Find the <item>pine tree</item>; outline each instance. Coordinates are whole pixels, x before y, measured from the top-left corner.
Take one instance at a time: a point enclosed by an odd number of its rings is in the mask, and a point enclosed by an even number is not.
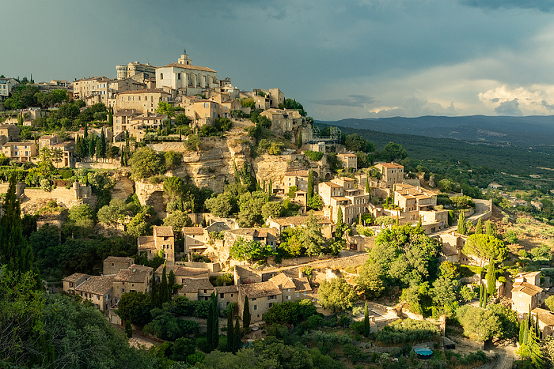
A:
[[[370,332],[370,325],[368,312],[368,308],[367,301],[365,302],[364,319],[364,336],[367,337],[369,336]]]
[[[311,169],[310,168],[308,176],[307,191],[307,198],[306,198],[308,203],[310,202],[314,192],[314,181],[313,170]]]
[[[494,263],[492,260],[490,260],[486,277],[487,283],[487,291],[488,295],[492,296],[495,294],[496,290],[496,275]]]
[[[483,234],[483,229],[482,220],[483,219],[479,218],[477,223],[476,225],[475,234]]]
[[[233,353],[235,353],[240,349],[242,344],[241,339],[241,330],[240,325],[239,318],[237,315],[235,323],[234,343],[234,349]]]
[[[232,309],[228,309],[227,319],[227,351],[235,353],[234,347],[235,347],[234,331],[233,322],[233,314]]]
[[[465,216],[465,212],[462,210],[460,213],[458,221],[457,232],[460,234],[465,235],[467,230],[466,231]]]
[[[243,328],[245,329],[249,328],[251,319],[251,316],[249,310],[249,303],[248,296],[245,296],[244,306],[243,313]]]

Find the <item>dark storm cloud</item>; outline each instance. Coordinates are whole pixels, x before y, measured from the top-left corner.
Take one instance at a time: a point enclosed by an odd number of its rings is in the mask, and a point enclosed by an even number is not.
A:
[[[505,101],[501,103],[498,107],[495,108],[495,112],[499,115],[504,115],[508,116],[515,115],[522,115],[522,111],[519,108],[519,103],[517,98],[514,99],[509,101]]]
[[[554,11],[554,0],[461,0],[460,2],[461,4],[473,7],[489,9],[510,9],[514,8],[529,9],[539,10],[538,11],[550,13]]]

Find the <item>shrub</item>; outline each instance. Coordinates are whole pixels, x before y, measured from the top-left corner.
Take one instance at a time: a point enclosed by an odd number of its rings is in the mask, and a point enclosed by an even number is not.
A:
[[[325,153],[320,152],[312,151],[307,150],[309,151],[305,151],[304,153],[307,157],[313,161],[317,161],[321,160],[324,154]]]
[[[440,332],[438,328],[435,324],[425,321],[418,321],[410,319],[406,319],[404,320],[398,320],[385,327],[380,331],[374,333],[375,338],[384,343],[401,344],[428,341],[431,340],[437,336]]]

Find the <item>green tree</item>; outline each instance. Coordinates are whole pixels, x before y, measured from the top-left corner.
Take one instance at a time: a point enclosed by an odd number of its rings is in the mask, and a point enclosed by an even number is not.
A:
[[[474,256],[481,260],[482,266],[486,260],[491,260],[496,262],[500,262],[506,259],[508,255],[508,249],[502,241],[493,236],[485,234],[473,234],[468,237],[466,244],[462,250],[464,254]]]
[[[248,296],[245,296],[243,314],[243,320],[242,318],[243,323],[243,327],[244,329],[248,329],[250,326],[251,319],[251,315],[249,309],[249,301]],[[238,323],[237,321],[237,325],[238,327]]]
[[[233,326],[233,313],[232,309],[229,309],[227,313],[227,351],[235,353],[235,343],[234,332],[235,330]]]
[[[162,275],[159,287],[159,297],[160,295],[158,302],[160,308],[163,303],[170,301],[170,297],[171,299],[170,288],[167,279],[166,267],[165,264],[162,271]]]
[[[161,173],[165,168],[162,160],[160,156],[153,149],[146,147],[141,147],[133,153],[132,157],[130,158],[131,172],[134,178],[139,179],[145,179]]]
[[[307,201],[310,202],[312,197],[314,193],[314,178],[313,171],[314,170],[310,169],[308,174],[307,193]]]
[[[355,280],[358,289],[364,293],[366,299],[373,299],[377,298],[381,296],[385,289],[382,278],[383,278],[383,274],[380,266],[375,263],[367,262],[359,269],[359,276]]]
[[[546,307],[547,306],[550,311],[554,311],[554,295],[550,296],[545,300]]]
[[[121,318],[122,320],[129,321],[134,324],[141,325],[148,324],[151,320],[150,311],[152,307],[151,302],[151,298],[149,295],[139,292],[132,291],[128,293],[123,294],[118,304],[118,308],[116,312]]]
[[[216,217],[221,217],[225,218],[232,214],[233,209],[236,202],[231,195],[226,193],[222,193],[215,197],[210,198],[205,201],[205,205],[206,209],[212,213]]]
[[[482,220],[483,219],[479,218],[477,223],[476,225],[475,234],[483,234],[483,229]]]
[[[297,146],[297,148],[301,148],[302,146],[303,141],[302,138],[302,132],[300,131],[298,135]]]
[[[335,235],[335,240],[342,239],[343,233],[344,232],[343,215],[342,208],[340,207],[338,207],[337,214],[336,228]]]
[[[366,300],[365,304],[364,315],[364,336],[367,337],[369,336],[370,332],[370,324],[368,310],[368,305]]]
[[[241,337],[241,330],[240,325],[239,318],[237,315],[235,322],[234,343],[234,353],[238,351],[241,347],[242,346]],[[245,327],[244,323],[243,322],[243,327]]]
[[[496,292],[496,273],[495,269],[494,262],[491,261],[489,264],[488,269],[486,276],[487,284],[487,293],[488,295],[493,296]]]
[[[189,227],[193,225],[193,223],[189,216],[184,211],[177,210],[168,215],[163,221],[164,226],[171,226],[173,230],[176,234],[181,231],[183,227]]]
[[[233,259],[241,261],[248,260],[248,261],[259,260],[264,260],[268,257],[276,254],[271,245],[265,245],[257,241],[248,241],[241,237],[240,237],[232,244],[230,251],[230,255]]]
[[[164,155],[165,160],[166,170],[172,170],[177,168],[181,165],[182,159],[182,154],[176,152],[172,150],[165,152]]]
[[[189,355],[195,354],[196,348],[195,344],[193,339],[183,337],[179,337],[175,342],[172,348],[172,353],[169,359],[176,361],[185,361]]]
[[[333,311],[344,310],[351,308],[353,306],[353,302],[357,300],[357,295],[355,289],[342,278],[333,278],[331,282],[323,281],[320,285],[318,292],[319,303],[325,308],[333,309]]]
[[[345,146],[347,150],[357,152],[357,151],[366,152],[371,152],[375,150],[374,146],[363,137],[356,133],[352,134],[346,135],[345,142]]]
[[[493,311],[480,308],[469,305],[465,305],[458,308],[456,315],[464,330],[464,334],[478,341],[485,341],[491,338],[499,336],[502,331],[502,326],[499,318]]]
[[[131,322],[130,321],[126,321],[125,324],[125,331],[127,338],[131,338],[133,334]]]
[[[462,235],[464,235],[468,232],[467,231],[465,220],[465,212],[462,210],[459,215],[457,228],[457,232]]]
[[[492,222],[489,220],[488,219],[485,223],[486,231],[486,235],[492,236],[496,236],[496,233],[493,226]]]
[[[38,275],[34,262],[34,257],[33,252],[27,238],[23,236],[23,231],[21,218],[20,203],[16,195],[16,173],[10,175],[8,190],[4,198],[2,209],[3,213],[0,219],[0,265],[7,265],[8,270],[20,273],[31,271]]]
[[[266,219],[270,217],[273,218],[277,218],[281,216],[284,210],[282,205],[281,202],[275,201],[270,201],[263,205],[261,211],[262,209],[262,215],[264,219]]]

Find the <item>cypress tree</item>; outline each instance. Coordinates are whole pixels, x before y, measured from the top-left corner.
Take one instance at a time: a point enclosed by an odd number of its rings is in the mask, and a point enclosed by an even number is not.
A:
[[[88,124],[86,121],[84,124],[84,133],[83,138],[86,139],[88,138]]]
[[[159,302],[159,293],[157,284],[155,278],[155,276],[153,276],[151,282],[151,298],[152,306],[158,307],[162,305]]]
[[[162,276],[159,288],[159,304],[160,306],[165,302],[169,301],[169,288],[167,278],[166,270],[166,266],[164,265],[162,273]]]
[[[131,338],[133,334],[132,329],[131,323],[128,319],[125,324],[125,331],[127,338]]]
[[[487,291],[488,295],[492,296],[495,294],[496,290],[496,285],[495,287],[496,281],[496,275],[494,263],[492,260],[490,260],[486,277],[487,283]]]
[[[519,336],[519,340],[518,340],[520,347],[523,344],[524,340],[525,330],[525,326],[524,321],[521,321],[520,323]]]
[[[300,130],[298,137],[297,143],[297,147],[300,149],[302,146],[302,141],[303,141],[302,137],[302,133]]]
[[[369,180],[369,176],[367,176],[366,179],[365,192],[369,194],[370,192]]]
[[[369,336],[370,332],[370,325],[368,312],[368,308],[367,301],[365,302],[364,319],[364,336],[367,337]]]
[[[214,346],[213,336],[214,324],[214,311],[211,304],[212,303],[212,299],[210,297],[210,303],[208,311],[206,336],[208,344],[209,351],[213,350]]]
[[[342,239],[343,221],[343,215],[342,208],[340,207],[338,207],[337,215],[336,228],[335,235],[335,239],[338,240]]]
[[[462,210],[460,213],[458,220],[457,232],[460,234],[465,235],[466,233],[465,214],[466,213]]]
[[[272,195],[272,180],[270,180],[268,188],[268,193],[271,198]]]
[[[489,220],[488,219],[485,223],[486,229],[486,234],[488,235],[495,236],[492,222]]]
[[[483,306],[484,290],[483,284],[481,282],[479,290],[479,297],[480,301],[479,306],[480,307],[482,308]]]
[[[19,273],[30,271],[35,272],[37,279],[37,288],[40,288],[40,281],[38,277],[38,270],[34,263],[34,255],[26,237],[24,237],[20,209],[20,203],[16,195],[16,186],[17,182],[15,172],[11,172],[9,179],[9,187],[4,199],[2,208],[3,214],[0,220],[0,264],[7,264],[7,269]]]
[[[168,275],[168,285],[170,293],[169,296],[170,297],[169,299],[171,300],[173,293],[174,295],[174,290],[173,286],[175,285],[175,276],[173,270],[170,270],[169,274]]]
[[[234,349],[233,353],[235,353],[240,349],[241,345],[241,330],[240,325],[239,318],[237,315],[235,323],[234,342]]]
[[[483,234],[483,229],[482,220],[483,219],[479,218],[477,223],[476,225],[475,234]]]
[[[310,168],[308,176],[307,191],[307,201],[309,204],[311,200],[313,195],[314,189],[314,183],[313,170],[311,169]]]
[[[217,349],[219,344],[219,309],[217,293],[213,292],[211,298],[211,307],[213,316],[212,339],[213,349]]]
[[[100,142],[100,153],[99,155],[103,158],[107,157],[106,156],[106,147],[107,145],[106,138],[103,127],[101,131]]]
[[[487,289],[484,288],[483,306],[483,308],[486,308],[488,299]]]
[[[262,191],[264,191],[265,193],[266,189],[266,181],[264,178],[263,183],[263,187]]]
[[[528,344],[529,332],[529,323],[528,319],[524,319],[524,321],[522,322],[524,325],[523,343],[524,344]]]
[[[113,109],[111,106],[108,111],[108,123],[110,127],[113,127]]]
[[[228,309],[227,320],[227,351],[235,353],[234,347],[235,347],[234,331],[233,322],[233,316],[232,309]]]
[[[251,315],[249,311],[249,301],[247,296],[245,296],[244,306],[243,313],[243,328],[246,329],[250,326],[251,316]]]

